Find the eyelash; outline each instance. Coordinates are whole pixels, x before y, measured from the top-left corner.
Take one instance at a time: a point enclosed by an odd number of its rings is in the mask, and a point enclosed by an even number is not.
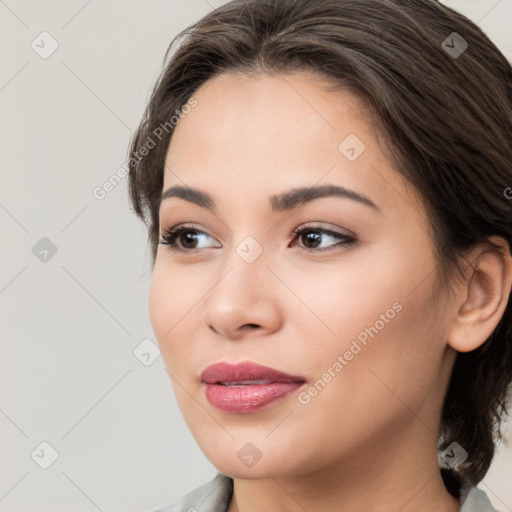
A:
[[[324,249],[316,249],[300,248],[309,252],[331,252],[339,249],[339,246],[347,247],[352,245],[358,240],[353,237],[323,228],[315,227],[305,227],[303,228],[297,228],[292,232],[294,236],[293,241],[299,239],[302,234],[308,232],[312,232],[325,234],[337,239],[342,240],[342,242],[336,244],[330,248]],[[203,234],[210,236],[206,233],[197,229],[184,226],[177,226],[168,230],[162,235],[162,239],[158,243],[162,245],[166,245],[171,250],[175,252],[186,253],[191,253],[202,248],[188,249],[183,249],[179,248],[176,242],[177,238],[186,233]]]

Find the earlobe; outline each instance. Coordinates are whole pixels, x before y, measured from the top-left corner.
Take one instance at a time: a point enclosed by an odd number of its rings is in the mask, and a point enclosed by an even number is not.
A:
[[[468,352],[476,349],[484,343],[492,333],[502,317],[509,299],[512,285],[512,260],[508,245],[502,237],[491,237],[492,241],[497,243],[501,246],[502,250],[479,246],[479,251],[476,255],[476,261],[470,265],[468,280],[463,284],[459,297],[466,297],[455,305],[455,314],[447,341],[452,348],[460,352]]]

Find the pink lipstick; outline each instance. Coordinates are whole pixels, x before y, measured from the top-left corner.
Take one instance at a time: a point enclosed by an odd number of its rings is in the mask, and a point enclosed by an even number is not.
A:
[[[235,365],[224,362],[214,364],[206,368],[201,374],[200,378],[205,384],[206,399],[214,406],[223,411],[237,413],[249,413],[258,410],[291,393],[299,388],[306,382],[303,377],[290,375],[280,371],[248,361],[244,361]]]

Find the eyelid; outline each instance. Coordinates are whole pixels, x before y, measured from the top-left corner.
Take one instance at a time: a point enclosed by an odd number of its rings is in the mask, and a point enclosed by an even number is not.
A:
[[[336,227],[329,227],[333,224],[322,221],[310,221],[300,225],[291,232],[294,233],[298,231],[309,229],[312,230],[316,230],[325,232],[330,233],[337,236],[354,237],[355,239],[356,235],[353,231],[346,228]]]

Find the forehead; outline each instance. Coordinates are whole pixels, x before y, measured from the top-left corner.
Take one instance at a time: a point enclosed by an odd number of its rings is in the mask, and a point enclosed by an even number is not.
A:
[[[325,139],[325,145],[330,144],[332,150],[337,151],[337,144],[345,132],[359,133],[360,137],[368,139],[371,126],[368,113],[357,96],[347,91],[331,91],[328,83],[305,73],[298,73],[275,75],[249,75],[238,73],[220,75],[204,83],[194,94],[197,105],[190,113],[183,117],[175,128],[170,147],[175,146],[184,138],[194,138],[204,144],[226,147],[236,150],[235,143],[255,147],[257,142],[265,143],[266,149],[285,149],[282,144],[293,147],[295,153],[303,149],[309,152],[317,146],[321,137]]]
[[[220,75],[203,84],[193,95],[198,104],[187,115],[183,116],[176,127],[167,152],[164,179],[164,190],[175,184],[206,188],[214,195],[243,195],[246,201],[257,190],[267,196],[295,187],[319,185],[323,181],[334,183],[364,192],[383,207],[394,207],[400,198],[410,204],[411,194],[390,162],[385,158],[377,141],[374,122],[360,99],[349,91],[329,90],[330,84],[303,72],[284,75]]]

